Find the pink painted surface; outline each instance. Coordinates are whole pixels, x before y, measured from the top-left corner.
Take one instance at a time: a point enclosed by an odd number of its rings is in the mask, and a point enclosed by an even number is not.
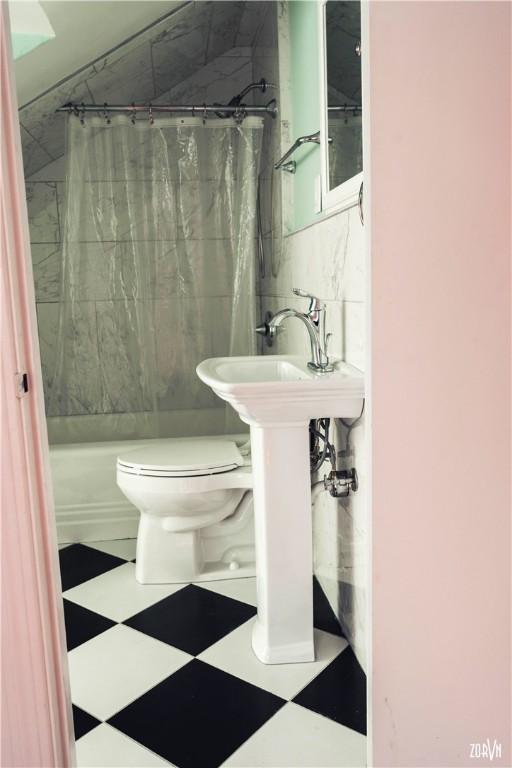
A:
[[[372,278],[373,548],[373,736],[374,766],[452,766],[491,765],[490,759],[470,759],[471,742],[501,742],[501,758],[495,757],[492,765],[510,766],[510,247],[510,87],[511,4],[502,2],[440,3],[371,2],[370,9],[370,50],[371,158],[369,167]]]
[[[0,116],[1,146],[0,227],[2,266],[1,298],[2,322],[1,342],[2,372],[1,395],[1,536],[1,765],[7,768],[68,766],[72,763],[73,743],[61,596],[51,495],[47,445],[28,232],[28,225],[21,160],[21,148],[6,14],[7,4],[2,2],[0,17]],[[30,392],[22,399],[16,398],[15,371],[28,371]]]

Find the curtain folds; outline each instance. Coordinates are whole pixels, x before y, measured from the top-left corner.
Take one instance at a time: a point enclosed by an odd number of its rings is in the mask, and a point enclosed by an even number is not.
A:
[[[256,199],[263,120],[248,117],[239,126],[235,121],[167,118],[133,123],[127,117],[80,119],[68,117],[66,191],[63,203],[64,227],[62,262],[62,289],[53,377],[48,398],[48,416],[123,415],[123,435],[135,436],[154,437],[167,433],[165,414],[204,409],[206,434],[209,414],[223,406],[197,378],[194,367],[208,356],[255,353],[255,327]],[[85,418],[83,436],[76,434],[76,418],[70,440],[88,439]],[[114,418],[111,439],[117,438]]]

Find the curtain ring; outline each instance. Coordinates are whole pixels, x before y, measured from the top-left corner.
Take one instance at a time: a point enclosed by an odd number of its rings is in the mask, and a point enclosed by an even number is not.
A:
[[[149,107],[149,121],[150,125],[153,125],[154,123],[154,119],[152,109],[152,105],[150,102]]]
[[[108,111],[108,104],[105,102],[103,106],[104,106],[104,108],[103,115],[106,121],[107,125],[110,125],[111,123],[110,117]]]

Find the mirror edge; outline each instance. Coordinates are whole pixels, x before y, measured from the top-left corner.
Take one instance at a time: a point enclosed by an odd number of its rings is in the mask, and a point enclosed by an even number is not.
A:
[[[328,131],[327,94],[327,55],[326,32],[326,8],[327,0],[317,0],[318,28],[319,71],[320,79],[319,87],[320,101],[320,142],[321,160],[320,165],[321,191],[320,212],[329,214],[342,211],[358,205],[360,187],[364,177],[364,170],[352,177],[333,189],[329,189]]]

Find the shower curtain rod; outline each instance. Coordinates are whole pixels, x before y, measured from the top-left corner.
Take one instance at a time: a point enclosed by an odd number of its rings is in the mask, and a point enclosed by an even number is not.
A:
[[[110,105],[105,103],[104,105],[68,103],[56,109],[56,112],[65,112],[79,116],[87,112],[97,112],[102,113],[106,116],[113,112],[122,112],[134,115],[141,112],[149,112],[150,119],[154,113],[187,113],[193,116],[202,116],[213,113],[219,116],[231,115],[235,117],[241,117],[253,114],[267,114],[275,118],[279,112],[274,98],[265,105],[256,106],[242,105],[203,105],[133,104],[125,105],[114,104]]]

